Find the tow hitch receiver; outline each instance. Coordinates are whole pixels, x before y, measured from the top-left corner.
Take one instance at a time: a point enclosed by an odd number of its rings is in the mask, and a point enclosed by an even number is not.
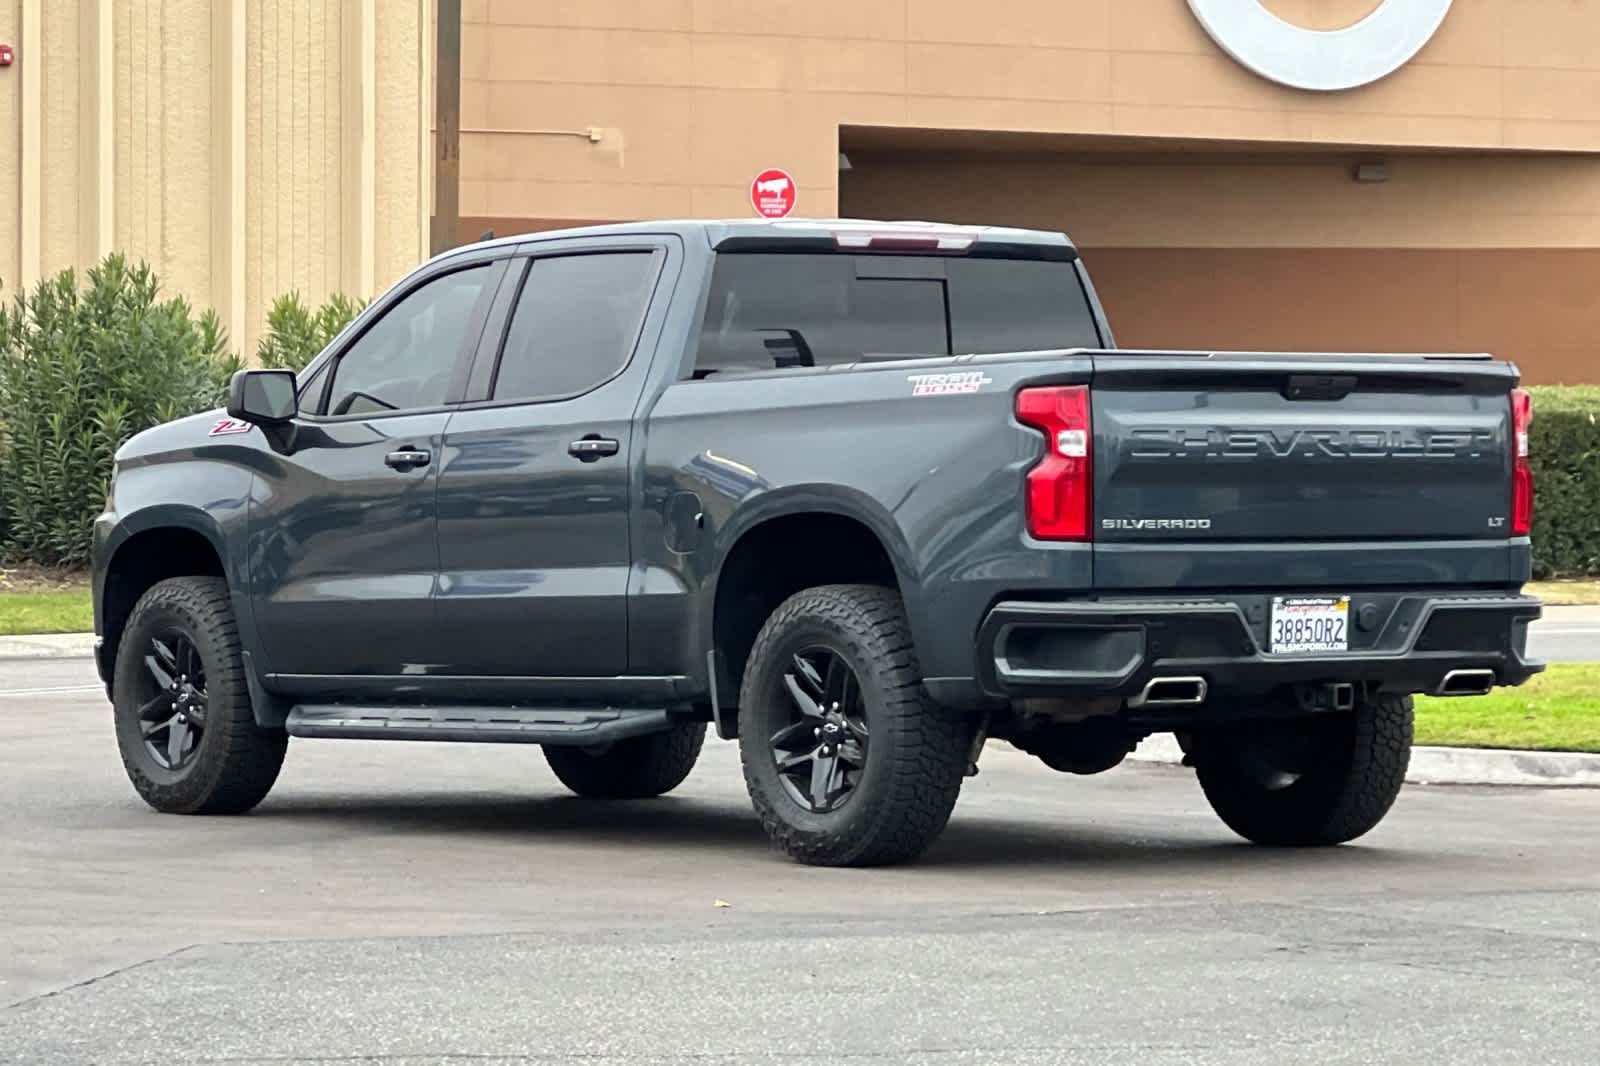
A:
[[[1356,701],[1356,686],[1349,682],[1329,682],[1297,686],[1295,690],[1298,701],[1302,709],[1308,712],[1338,712],[1354,710]]]

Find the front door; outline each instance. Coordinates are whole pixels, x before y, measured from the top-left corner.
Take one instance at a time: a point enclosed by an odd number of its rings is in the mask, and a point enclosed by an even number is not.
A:
[[[647,343],[641,343],[652,296],[667,256],[663,249],[635,245],[578,254],[540,254],[507,279],[506,287],[520,283],[501,346],[486,342],[479,359],[491,359],[480,402],[464,404],[448,425],[438,491],[440,578],[436,603],[441,662],[457,673],[499,676],[597,678],[627,672],[627,596],[630,564],[629,523],[632,420],[648,368]]]
[[[390,299],[302,390],[302,414],[282,445],[265,452],[250,506],[252,596],[255,619],[272,674],[335,677],[406,674],[431,658],[434,624],[432,601],[438,563],[435,499],[445,427],[464,384],[464,361],[480,335],[485,312],[506,265],[503,260],[432,273]]]

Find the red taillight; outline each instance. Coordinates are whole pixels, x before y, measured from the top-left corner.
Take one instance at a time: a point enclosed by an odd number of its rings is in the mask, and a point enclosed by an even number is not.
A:
[[[1530,534],[1533,520],[1534,502],[1533,478],[1531,469],[1529,437],[1532,417],[1531,395],[1525,390],[1518,388],[1511,392],[1513,459],[1511,534],[1515,536]]]
[[[1016,418],[1024,424],[1042,430],[1046,439],[1045,455],[1026,476],[1026,517],[1029,533],[1040,540],[1092,540],[1091,515],[1092,488],[1091,481],[1092,441],[1088,386],[1061,386],[1021,389],[1016,398]]]

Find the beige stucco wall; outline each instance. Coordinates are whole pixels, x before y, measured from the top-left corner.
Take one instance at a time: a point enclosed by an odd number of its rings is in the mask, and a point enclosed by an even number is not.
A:
[[[591,219],[748,213],[747,184],[760,169],[777,164],[795,173],[802,214],[831,215],[838,209],[837,135],[841,125],[1058,134],[1527,151],[1600,151],[1600,0],[1457,0],[1439,33],[1411,64],[1375,85],[1342,93],[1312,94],[1279,87],[1242,68],[1205,35],[1184,0],[587,0],[465,0],[463,127],[488,131],[463,136],[463,216]],[[1375,0],[1269,0],[1278,13],[1314,26],[1340,25],[1372,9]],[[600,143],[575,135],[593,127],[612,131]]]
[[[0,298],[9,298],[18,280],[21,255],[20,240],[20,214],[16,205],[20,195],[22,138],[20,72],[14,67],[0,70],[0,287]],[[18,40],[21,21],[22,0],[0,0],[0,42],[14,44]]]
[[[270,301],[292,289],[315,301],[337,290],[369,298],[425,256],[421,31],[426,22],[426,0],[0,0],[0,40],[17,48],[16,64],[0,70],[0,275],[9,291],[67,266],[85,267],[113,249],[151,262],[169,290],[221,313],[238,348],[251,351]]]

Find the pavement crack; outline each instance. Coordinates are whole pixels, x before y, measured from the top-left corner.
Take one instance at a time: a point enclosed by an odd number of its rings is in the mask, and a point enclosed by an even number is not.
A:
[[[68,993],[84,989],[153,964],[165,962],[193,949],[196,945],[184,946],[125,965],[104,972],[45,992],[35,994],[0,1006],[0,1012],[7,1012],[62,996]]]

